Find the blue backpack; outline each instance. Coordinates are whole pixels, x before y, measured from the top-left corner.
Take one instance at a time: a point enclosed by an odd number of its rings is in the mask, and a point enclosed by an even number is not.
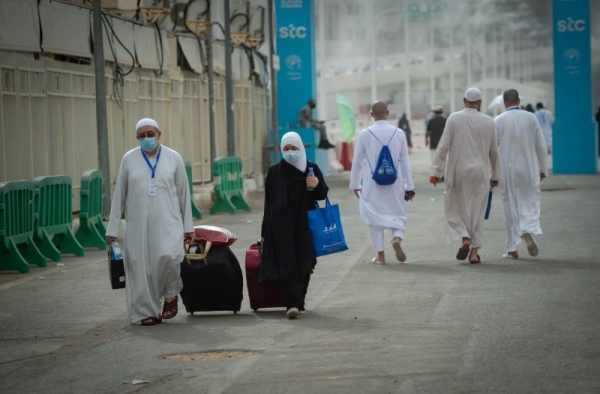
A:
[[[397,180],[397,171],[389,149],[387,145],[382,143],[373,133],[370,129],[367,129],[383,146],[379,154],[374,172],[370,162],[368,161],[372,174],[372,178],[378,185],[391,185]],[[397,130],[396,129],[388,142],[389,143],[394,136]]]

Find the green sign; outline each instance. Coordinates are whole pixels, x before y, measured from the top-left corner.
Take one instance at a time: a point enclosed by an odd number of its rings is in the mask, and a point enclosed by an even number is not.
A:
[[[413,2],[415,3],[399,4],[398,9],[399,14],[403,15],[407,14],[408,17],[412,19],[422,18],[439,17],[443,16],[448,9],[448,2],[439,2],[425,3]]]

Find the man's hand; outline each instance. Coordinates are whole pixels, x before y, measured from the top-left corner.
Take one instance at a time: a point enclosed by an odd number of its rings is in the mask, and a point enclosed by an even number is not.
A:
[[[499,183],[499,181],[497,180],[490,180],[490,185],[493,189],[493,187],[497,187]]]
[[[405,195],[404,197],[405,201],[412,201],[416,194],[413,189],[409,191],[405,191]]]
[[[540,181],[543,181],[546,177],[547,176],[543,173],[540,173]]]
[[[106,236],[107,244],[111,244],[113,242],[118,242],[118,237],[116,237]]]
[[[437,182],[438,184],[440,180],[440,178],[434,176],[430,176],[429,181],[429,182],[435,186],[437,186]]]
[[[195,233],[193,232],[189,232],[184,234],[184,242],[189,245],[193,243],[195,235]]]
[[[362,194],[362,189],[354,189],[354,193],[358,199],[359,197],[360,199],[361,192]]]

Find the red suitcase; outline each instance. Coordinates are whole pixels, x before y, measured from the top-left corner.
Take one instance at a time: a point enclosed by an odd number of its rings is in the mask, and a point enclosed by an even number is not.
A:
[[[246,280],[251,309],[255,311],[262,308],[283,307],[287,307],[282,292],[276,281],[265,284],[259,284],[259,267],[261,256],[262,245],[258,242],[251,245],[246,252],[245,264]]]

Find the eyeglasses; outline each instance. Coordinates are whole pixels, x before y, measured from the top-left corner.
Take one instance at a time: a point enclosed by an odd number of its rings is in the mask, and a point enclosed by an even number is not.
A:
[[[157,133],[156,131],[149,131],[145,133],[138,133],[136,137],[137,139],[150,138],[156,137]]]

